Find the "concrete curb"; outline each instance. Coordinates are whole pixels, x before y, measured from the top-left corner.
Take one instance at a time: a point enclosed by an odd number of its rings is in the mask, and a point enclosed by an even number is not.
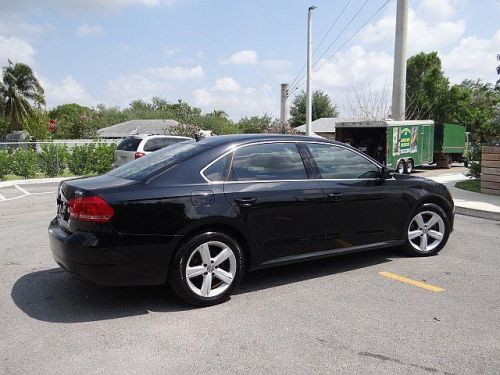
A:
[[[457,206],[456,204],[455,209],[455,213],[457,214],[474,217],[498,221],[500,221],[500,213],[496,212],[481,210],[465,207]]]
[[[64,177],[48,178],[34,179],[20,180],[16,180],[4,181],[0,182],[0,188],[12,186],[17,185],[27,185],[38,184],[51,183],[55,183],[70,179],[77,178],[79,177],[77,176],[73,176],[71,177]]]

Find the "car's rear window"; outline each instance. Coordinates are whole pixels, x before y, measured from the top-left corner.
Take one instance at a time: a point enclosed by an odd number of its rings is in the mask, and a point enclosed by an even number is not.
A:
[[[119,143],[118,147],[117,145],[117,150],[128,151],[137,151],[137,149],[142,139],[141,138],[133,137],[127,137]]]
[[[158,172],[196,155],[203,150],[209,147],[208,145],[197,143],[187,143],[181,142],[146,155],[111,171],[107,174],[120,178],[134,180],[142,180],[150,177]]]

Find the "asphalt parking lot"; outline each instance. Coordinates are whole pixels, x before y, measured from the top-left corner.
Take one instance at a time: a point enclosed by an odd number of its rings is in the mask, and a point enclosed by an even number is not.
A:
[[[202,309],[191,309],[162,287],[99,287],[70,277],[58,268],[50,255],[46,226],[55,213],[55,183],[42,186],[19,186],[28,193],[14,199],[2,189],[5,198],[0,204],[0,374],[38,373],[81,374],[106,373],[176,374],[193,373],[233,374],[306,373],[393,374],[497,374],[500,366],[500,222],[457,215],[454,232],[448,244],[438,256],[427,258],[409,258],[392,249],[338,257],[251,273],[245,278],[238,293],[223,305]]]

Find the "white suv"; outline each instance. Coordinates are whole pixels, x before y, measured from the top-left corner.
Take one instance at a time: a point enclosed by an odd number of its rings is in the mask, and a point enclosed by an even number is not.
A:
[[[161,135],[135,135],[124,138],[118,145],[115,151],[113,167],[117,167],[127,163],[154,151],[158,150],[176,143],[188,141],[195,141],[191,138],[179,136]]]

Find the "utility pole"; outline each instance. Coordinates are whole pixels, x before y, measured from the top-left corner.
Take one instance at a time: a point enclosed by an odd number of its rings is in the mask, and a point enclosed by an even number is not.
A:
[[[311,84],[311,71],[312,49],[312,32],[311,27],[312,11],[317,8],[315,6],[311,6],[308,10],[307,50],[307,60],[306,93],[306,135],[311,136],[312,105]]]
[[[281,111],[280,120],[281,124],[286,124],[288,120],[288,98],[289,84],[285,83],[281,83]]]
[[[407,51],[407,38],[408,16],[408,0],[397,0],[397,10],[395,36],[394,66],[393,77],[392,108],[392,120],[405,120],[406,92],[406,73]]]

